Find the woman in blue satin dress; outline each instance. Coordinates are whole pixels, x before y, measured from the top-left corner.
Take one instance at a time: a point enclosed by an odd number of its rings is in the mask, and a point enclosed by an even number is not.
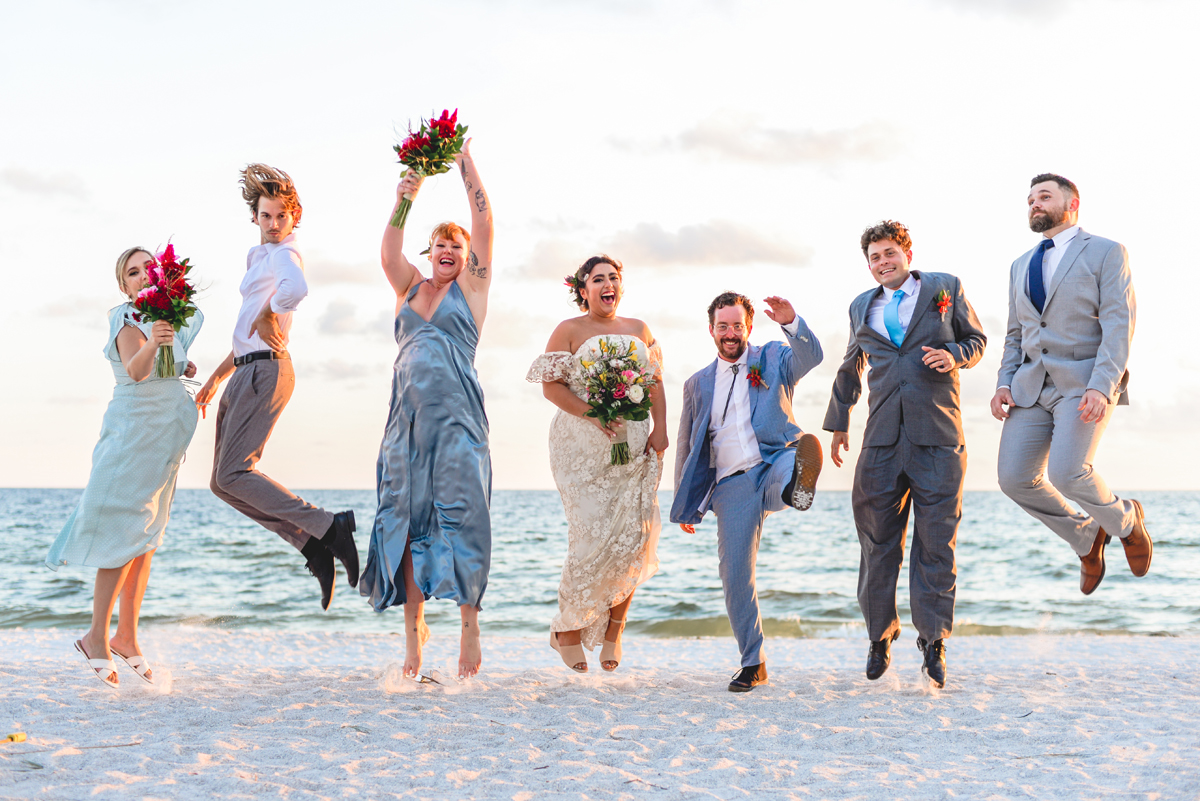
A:
[[[400,351],[395,363],[389,415],[377,465],[378,505],[360,590],[378,612],[399,603],[405,606],[406,657],[403,674],[416,678],[421,666],[421,648],[430,635],[423,616],[423,603],[430,598],[453,600],[459,605],[462,623],[458,672],[460,679],[476,675],[481,664],[478,616],[490,565],[491,537],[490,519],[491,465],[483,396],[473,362],[486,311],[492,272],[493,225],[490,204],[470,154],[470,139],[456,158],[471,208],[471,233],[451,222],[436,226],[428,241],[432,275],[427,279],[402,253],[404,229],[387,226],[382,241],[382,267],[397,296],[395,332]],[[396,207],[404,195],[415,198],[423,179],[409,171],[397,189]]]

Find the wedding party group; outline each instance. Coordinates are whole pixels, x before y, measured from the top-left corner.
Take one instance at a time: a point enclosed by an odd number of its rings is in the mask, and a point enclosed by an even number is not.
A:
[[[119,687],[115,657],[150,684],[155,675],[138,642],[138,619],[154,553],[163,541],[183,454],[220,388],[210,489],[216,496],[296,549],[319,584],[322,608],[332,604],[338,565],[375,611],[403,605],[406,677],[420,677],[428,600],[451,600],[461,611],[459,678],[470,678],[482,667],[479,619],[491,561],[489,421],[475,363],[494,273],[492,206],[462,129],[444,114],[431,135],[396,148],[406,165],[438,138],[460,141],[438,169],[408,168],[400,182],[381,248],[382,271],[396,296],[394,330],[398,351],[377,465],[377,509],[361,569],[354,512],[316,507],[257,469],[266,446],[296,387],[288,334],[308,292],[297,231],[304,211],[295,184],[284,170],[253,163],[241,171],[240,189],[260,238],[247,256],[230,351],[193,396],[183,381],[198,371],[187,355],[204,321],[192,300],[186,260],[132,246],[116,259],[116,284],[128,301],[111,310],[104,352],[116,379],[85,491],[45,559],[47,566],[96,568],[91,628],[74,645],[101,683]],[[956,545],[967,460],[959,372],[979,363],[988,340],[957,276],[913,268],[913,240],[904,224],[887,219],[863,230],[864,290],[849,303],[849,342],[834,380],[824,421],[831,461],[840,468],[849,445],[850,418],[869,365],[868,414],[853,482],[852,507],[861,550],[857,595],[869,638],[865,676],[875,681],[886,672],[901,625],[895,596],[912,516],[909,585],[911,616],[929,683],[945,686],[957,587]],[[1129,356],[1137,309],[1125,247],[1079,228],[1080,190],[1064,176],[1034,176],[1027,199],[1029,225],[1040,242],[1011,263],[1003,356],[990,411],[1003,425],[998,461],[998,485],[1011,499],[1069,544],[1080,560],[1080,590],[1091,595],[1106,576],[1105,548],[1116,535],[1134,576],[1147,575],[1153,548],[1140,502],[1115,496],[1092,463],[1115,406],[1128,403]],[[620,259],[596,254],[565,278],[569,299],[581,311],[558,325],[526,375],[557,409],[549,428],[549,460],[569,529],[549,644],[569,669],[583,674],[595,647],[604,672],[622,663],[622,636],[636,590],[657,573],[661,521],[657,495],[669,441],[662,350],[645,321],[620,316],[625,268]],[[801,428],[792,410],[795,387],[824,359],[821,343],[784,294],[764,298],[762,310],[781,338],[751,346],[756,303],[736,291],[720,291],[704,311],[695,309],[697,342],[706,324],[715,358],[682,385],[670,521],[690,534],[710,511],[717,520],[717,566],[740,661],[727,689],[745,693],[769,680],[755,574],[758,549],[768,514],[811,507],[824,460],[822,440]],[[461,176],[470,210],[470,230],[450,221],[434,227],[416,264],[404,252],[406,218],[426,176],[453,164]]]

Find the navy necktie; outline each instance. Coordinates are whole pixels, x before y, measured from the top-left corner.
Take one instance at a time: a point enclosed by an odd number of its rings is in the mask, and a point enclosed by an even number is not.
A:
[[[1039,312],[1043,312],[1046,295],[1046,289],[1043,274],[1043,261],[1045,252],[1049,249],[1054,247],[1054,239],[1043,239],[1032,256],[1028,273],[1029,277],[1029,297]]]

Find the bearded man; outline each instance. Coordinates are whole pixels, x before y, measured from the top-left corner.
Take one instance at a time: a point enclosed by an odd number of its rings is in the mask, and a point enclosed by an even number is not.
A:
[[[1080,195],[1074,182],[1053,173],[1034,176],[1028,198],[1030,229],[1043,235],[1039,244],[1011,265],[1007,333],[996,393],[991,402],[991,413],[1004,423],[997,460],[1000,488],[1026,511],[1068,542],[1081,560],[1080,591],[1089,596],[1105,576],[1104,548],[1114,534],[1120,537],[1132,574],[1143,577],[1149,570],[1153,547],[1140,502],[1116,497],[1093,467],[1094,456],[1115,406],[1128,404],[1128,362],[1135,321],[1136,305],[1127,252],[1120,243],[1087,233],[1077,225]]]

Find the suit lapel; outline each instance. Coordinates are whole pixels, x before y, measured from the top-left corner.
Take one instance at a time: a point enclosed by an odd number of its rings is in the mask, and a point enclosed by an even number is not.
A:
[[[878,287],[873,294],[871,294],[861,309],[861,317],[857,320],[855,328],[855,337],[860,340],[865,336],[871,336],[891,347],[896,348],[895,344],[887,337],[880,334],[871,327],[868,323],[869,311],[872,304],[879,298],[883,291],[882,287]]]
[[[1021,262],[1017,270],[1015,290],[1018,298],[1018,302],[1023,302],[1029,312],[1035,315],[1040,315],[1029,294],[1029,269],[1032,256],[1034,250],[1030,250],[1021,257]]]
[[[767,380],[767,376],[766,365],[759,364],[762,357],[762,347],[750,346],[747,356],[746,376],[737,376],[735,380],[748,380],[749,370],[756,366],[760,366],[762,369],[763,380]],[[748,385],[748,392],[750,397],[751,413],[752,422],[757,409],[758,399],[763,389]]]
[[[701,431],[707,432],[711,424],[712,405],[715,388],[716,360],[713,361],[702,373],[699,383],[700,399],[699,407],[697,411],[697,422],[702,422]]]
[[[1090,238],[1081,228],[1068,246],[1056,270],[1047,289],[1044,308],[1049,305],[1050,301],[1065,275],[1071,269]]]
[[[920,271],[914,271],[921,284],[911,318],[905,333],[905,338],[919,322],[926,309],[931,302],[933,297],[940,288],[935,285],[935,281],[931,278],[924,277]]]

